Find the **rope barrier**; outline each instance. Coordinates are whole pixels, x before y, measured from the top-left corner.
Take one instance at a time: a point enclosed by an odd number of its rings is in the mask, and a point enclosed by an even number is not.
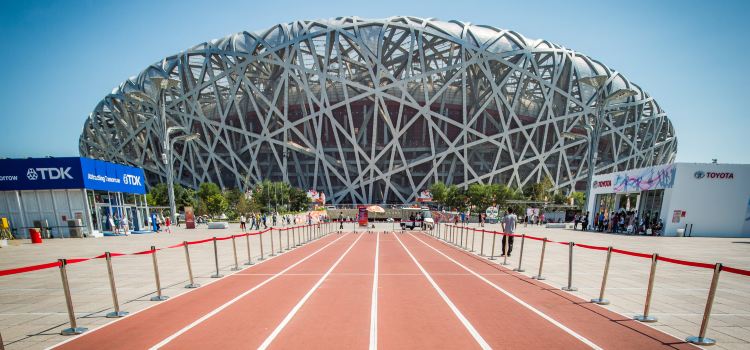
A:
[[[15,268],[0,270],[0,276],[5,276],[59,267],[59,261],[32,265]],[[214,241],[214,237],[200,240],[189,241],[153,250],[148,250],[131,253],[119,253],[115,252],[111,253],[112,257],[139,255],[149,255],[163,249],[182,248],[185,244],[190,245],[201,244]],[[714,269],[715,264],[704,263],[666,257],[662,256],[658,256],[658,260],[672,264],[709,269]],[[310,225],[300,225],[291,227],[279,228],[270,228],[260,231],[237,234],[221,237],[217,237],[216,240],[228,240],[234,238],[259,235],[274,230],[282,231],[300,229]],[[652,259],[652,254],[643,253],[613,248],[611,252],[615,253],[648,259]],[[746,276],[750,276],[750,270],[731,267],[729,266],[723,266],[721,271],[729,273]],[[475,232],[480,231],[486,234],[517,237],[522,237],[522,235],[495,231],[482,230],[466,227],[464,228]],[[82,258],[68,259],[66,263],[73,264],[95,259],[101,259],[105,258],[105,253],[91,258]],[[606,251],[608,247],[599,246],[576,243],[576,246],[585,249]],[[547,239],[546,242],[569,246],[569,242],[560,242]],[[546,240],[541,237],[526,235],[525,238],[540,241]],[[447,227],[457,227],[448,223]]]

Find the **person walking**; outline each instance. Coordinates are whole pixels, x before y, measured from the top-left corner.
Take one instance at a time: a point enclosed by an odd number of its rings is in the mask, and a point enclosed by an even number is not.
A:
[[[344,223],[343,221],[343,217],[342,213],[339,213],[339,217],[338,220],[340,224],[339,227],[340,230],[343,230],[344,226],[343,228]]]
[[[165,232],[171,234],[171,221],[169,217],[166,217],[165,220]]]
[[[243,213],[240,217],[240,228],[242,232],[245,232],[246,230],[246,218]]]
[[[510,257],[512,251],[513,245],[513,241],[514,237],[512,235],[515,231],[517,220],[517,215],[513,213],[513,209],[508,207],[507,213],[502,220],[501,227],[503,232],[509,235],[503,235],[502,242],[502,252],[501,257],[506,255]],[[506,248],[506,243],[507,245],[507,251]]]

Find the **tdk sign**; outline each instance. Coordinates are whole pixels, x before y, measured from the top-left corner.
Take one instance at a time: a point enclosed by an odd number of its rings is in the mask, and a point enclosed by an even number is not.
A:
[[[140,194],[145,194],[145,176],[142,169],[103,161],[79,157],[66,157],[64,158],[8,159],[0,159],[0,191],[17,190],[81,189],[85,189]]]
[[[139,176],[132,175],[128,174],[124,174],[126,175],[123,175],[123,184],[128,185],[133,185],[140,186],[141,184],[141,177]]]
[[[74,179],[70,174],[71,167],[67,167],[63,168],[61,167],[59,168],[29,168],[26,173],[28,179],[33,181],[38,179],[45,180]]]

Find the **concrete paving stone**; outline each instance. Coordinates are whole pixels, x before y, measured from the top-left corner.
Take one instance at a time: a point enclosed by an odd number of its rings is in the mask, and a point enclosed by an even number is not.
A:
[[[56,334],[66,325],[45,333],[45,337],[27,336],[54,326],[68,323],[59,269],[54,268],[18,275],[0,277],[0,327],[7,344],[13,336],[21,340],[5,349],[36,349],[53,345],[68,338]],[[518,232],[560,241],[571,241],[647,253],[656,252],[663,256],[687,260],[712,263],[720,261],[726,265],[741,268],[750,268],[749,245],[732,242],[750,242],[750,239],[654,237],[616,235],[520,225]],[[16,246],[0,249],[0,269],[57,261],[63,251],[67,257],[92,257],[107,251],[126,253],[147,250],[152,245],[164,247],[182,242],[239,233],[236,224],[230,230],[217,230],[176,228],[173,234],[154,234],[92,239],[62,239],[46,240],[40,245],[32,245],[25,241]],[[679,337],[694,335],[699,328],[712,271],[667,263],[659,261],[657,268],[651,313],[661,319],[652,326]],[[750,345],[746,335],[750,324],[750,277],[722,273],[708,333],[720,343],[712,349],[748,349]],[[92,328],[112,321],[101,316],[112,307],[106,267],[103,258],[70,265],[68,270],[76,313],[82,326]],[[628,318],[643,311],[651,260],[613,253],[605,296],[612,302],[607,308]],[[121,308],[132,313],[153,305],[148,299],[155,290],[152,259],[149,255],[114,257],[113,264]],[[586,300],[598,296],[606,253],[576,247],[574,251],[573,285],[580,289],[574,295]],[[172,297],[191,291],[182,287],[188,282],[184,248],[160,250],[157,255],[164,294]],[[557,290],[567,283],[568,247],[548,242],[543,273],[549,288]],[[197,282],[203,284],[213,280],[209,276],[214,273],[213,244],[190,245],[191,263]],[[525,240],[523,262],[525,276],[536,275],[540,260],[541,241]],[[218,242],[220,270],[226,275],[234,264],[231,240]],[[508,258],[508,268],[517,267],[521,239],[516,239],[512,258]],[[258,235],[250,238],[252,259],[257,262],[260,255]],[[237,241],[239,263],[243,264],[247,258],[244,238]],[[4,314],[28,314],[12,325],[1,322],[8,319]],[[480,233],[474,239],[470,233],[468,242],[474,241],[476,254],[482,249]],[[489,255],[493,235],[486,234],[483,250]],[[263,235],[264,254],[269,254],[270,236]],[[376,224],[376,230],[388,230],[392,225]],[[487,225],[486,230],[499,230],[499,225]],[[500,241],[496,240],[496,255],[500,249]],[[274,236],[274,245],[278,249],[278,237]]]

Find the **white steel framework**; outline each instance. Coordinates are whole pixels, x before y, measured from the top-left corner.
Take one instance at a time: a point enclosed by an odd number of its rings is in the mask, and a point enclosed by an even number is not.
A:
[[[566,134],[589,135],[582,122],[595,114],[598,97],[626,88],[638,93],[606,106],[599,141],[596,173],[611,172],[672,162],[678,145],[672,124],[654,99],[621,74],[584,55],[544,40],[532,40],[512,31],[460,22],[404,17],[373,20],[347,17],[318,21],[299,21],[275,26],[260,33],[243,32],[202,44],[157,62],[107,95],[86,120],[79,144],[81,155],[143,167],[152,182],[162,180],[167,172],[161,158],[164,127],[156,116],[161,112],[149,99],[129,99],[136,92],[156,96],[159,92],[151,77],[170,78],[180,82],[164,91],[168,127],[183,127],[187,133],[200,133],[201,139],[174,147],[174,175],[180,183],[195,187],[205,181],[245,189],[263,179],[284,180],[295,186],[323,191],[332,203],[413,203],[418,192],[438,180],[463,186],[476,182],[503,183],[519,188],[549,176],[556,189],[584,188],[588,166],[586,138],[565,138]],[[578,78],[607,75],[605,86],[597,90],[579,82]]]

